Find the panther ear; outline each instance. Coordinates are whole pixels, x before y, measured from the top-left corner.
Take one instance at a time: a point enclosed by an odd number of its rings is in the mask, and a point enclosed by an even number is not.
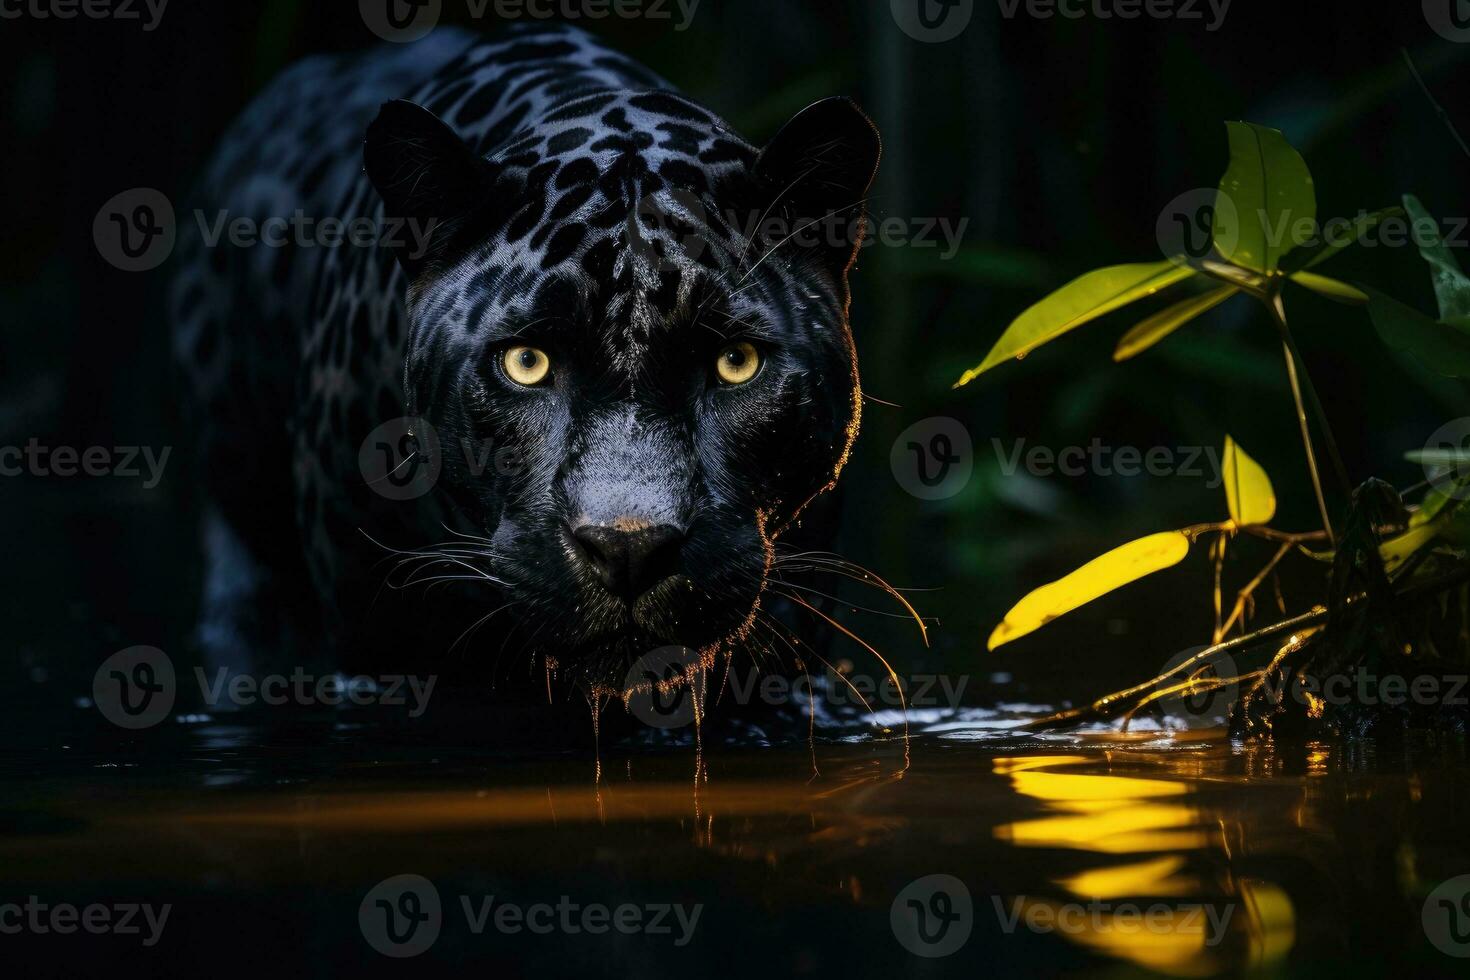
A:
[[[385,234],[393,233],[395,250],[401,264],[412,278],[442,253],[455,228],[484,202],[495,178],[495,170],[433,112],[403,99],[384,103],[367,131],[364,146],[364,170],[385,203],[385,217],[405,223],[399,229],[385,228]]]
[[[881,153],[881,140],[876,126],[853,100],[843,97],[833,97],[812,104],[795,115],[760,152],[755,163],[755,173],[769,199],[774,199],[777,209],[795,223],[784,234],[791,234],[810,224],[801,237],[818,241],[831,257],[839,274],[844,274],[853,262],[864,226],[866,195],[875,175]]]

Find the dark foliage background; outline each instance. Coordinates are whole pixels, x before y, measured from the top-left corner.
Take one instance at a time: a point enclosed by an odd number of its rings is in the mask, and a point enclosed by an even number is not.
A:
[[[976,695],[1032,700],[1087,693],[1153,673],[1174,651],[1209,637],[1209,571],[1202,556],[992,656],[983,641],[1007,606],[1027,590],[1129,536],[1223,516],[1222,493],[1196,478],[1006,477],[991,439],[1049,446],[1219,447],[1228,430],[1276,477],[1285,526],[1307,528],[1314,520],[1278,348],[1251,304],[1234,302],[1135,361],[1115,367],[1108,356],[1129,315],[1110,318],[954,393],[950,382],[981,358],[1009,319],[1048,290],[1094,266],[1155,258],[1154,219],[1177,193],[1215,184],[1227,161],[1223,120],[1242,118],[1283,129],[1311,164],[1324,217],[1388,206],[1412,190],[1439,216],[1468,215],[1465,155],[1404,67],[1406,48],[1453,121],[1469,131],[1470,49],[1433,33],[1419,3],[1331,5],[1234,0],[1219,31],[1198,20],[1007,18],[994,0],[977,0],[969,28],[946,44],[919,43],[897,29],[887,0],[819,3],[790,0],[703,0],[686,32],[666,20],[606,20],[590,25],[761,141],[798,108],[827,94],[852,93],[878,121],[887,151],[872,204],[877,217],[969,219],[961,253],[944,261],[936,248],[869,248],[855,274],[854,324],[870,396],[865,428],[846,478],[851,520],[841,550],[901,585],[928,588],[914,602],[942,622],[927,653],[903,624],[852,613],[847,619],[911,669],[977,673]],[[185,443],[180,442],[159,299],[170,265],[146,274],[123,273],[100,259],[90,231],[99,206],[119,190],[155,186],[178,203],[215,140],[263,82],[300,55],[374,44],[353,2],[172,3],[153,32],[131,21],[19,17],[0,26],[0,132],[4,133],[0,258],[0,444],[173,446],[166,478],[154,491],[126,478],[0,478],[6,560],[0,567],[0,595],[11,652],[0,668],[7,694],[29,705],[67,702],[86,691],[94,665],[113,650],[141,642],[182,649],[198,578]],[[1301,293],[1290,298],[1300,340],[1356,480],[1374,473],[1404,487],[1422,478],[1400,455],[1467,408],[1466,390],[1386,351],[1363,313]],[[975,441],[975,476],[961,495],[933,504],[907,495],[889,472],[889,448],[903,427],[935,414],[960,418]],[[1425,310],[1433,309],[1427,273],[1412,248],[1351,251],[1332,274],[1380,286]],[[445,21],[495,28],[470,19],[462,2],[445,0]],[[1287,600],[1306,601],[1305,586],[1287,580]]]

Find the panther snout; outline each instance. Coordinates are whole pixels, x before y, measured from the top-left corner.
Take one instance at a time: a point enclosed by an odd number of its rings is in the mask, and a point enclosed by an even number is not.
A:
[[[583,525],[571,531],[575,558],[610,592],[623,598],[630,603],[668,578],[683,571],[681,549],[686,535],[680,530],[670,525],[659,525],[628,530],[614,525]]]

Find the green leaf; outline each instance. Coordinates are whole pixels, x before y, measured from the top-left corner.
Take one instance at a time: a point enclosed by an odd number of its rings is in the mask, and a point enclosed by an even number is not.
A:
[[[990,635],[987,646],[991,650],[1036,630],[1050,621],[1122,586],[1181,562],[1188,552],[1189,540],[1181,531],[1171,531],[1151,535],[1118,547],[1091,561],[1063,578],[1036,589],[1015,605]]]
[[[1274,517],[1277,503],[1272,484],[1264,469],[1242,449],[1231,437],[1227,435],[1223,455],[1223,478],[1230,518],[1238,526],[1266,525]]]
[[[1392,349],[1408,352],[1426,369],[1446,377],[1470,378],[1470,318],[1457,317],[1446,321],[1436,321],[1386,295],[1370,289],[1369,315],[1382,340]]]
[[[1411,236],[1421,255],[1431,267],[1432,279],[1441,319],[1470,315],[1470,279],[1465,276],[1453,254],[1441,239],[1437,222],[1426,211],[1416,197],[1406,194],[1403,198],[1404,207],[1410,219]]]
[[[1026,310],[1009,325],[981,364],[965,372],[953,387],[961,387],[993,367],[1009,359],[1021,357],[1038,347],[1085,323],[1166,288],[1195,274],[1195,270],[1171,260],[1111,266],[1089,272],[1063,286]]]
[[[1458,505],[1459,500],[1432,487],[1426,493],[1419,507],[1411,514],[1409,527],[1416,527],[1429,522],[1438,516],[1446,506]],[[1457,458],[1455,462],[1470,462],[1470,451],[1448,451]],[[1419,458],[1427,453],[1425,451],[1416,451],[1405,455],[1417,462],[1428,462]],[[1463,488],[1457,483],[1454,488],[1457,493],[1463,492]],[[1443,450],[1429,451],[1435,453],[1445,452]]]
[[[1455,468],[1464,467],[1470,468],[1470,450],[1459,448],[1437,448],[1431,449],[1410,450],[1403,455],[1406,460],[1425,466],[1439,466]]]
[[[1369,302],[1369,296],[1361,290],[1338,280],[1307,271],[1299,271],[1290,275],[1291,280],[1298,284],[1332,300],[1353,305],[1362,305]]]
[[[1216,250],[1229,262],[1267,275],[1276,272],[1281,258],[1298,243],[1298,225],[1315,228],[1316,205],[1313,179],[1303,159],[1279,131],[1247,122],[1227,122],[1231,162],[1220,182],[1213,233]]]
[[[1119,362],[1129,359],[1146,350],[1192,320],[1212,309],[1239,292],[1236,286],[1223,286],[1180,301],[1149,317],[1128,331],[1120,340],[1113,354],[1114,361]]]

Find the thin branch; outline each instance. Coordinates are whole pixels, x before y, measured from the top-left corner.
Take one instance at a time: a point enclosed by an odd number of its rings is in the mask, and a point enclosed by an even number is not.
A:
[[[1212,547],[1213,565],[1213,591],[1214,629],[1212,642],[1219,643],[1229,626],[1222,626],[1222,582],[1223,566],[1226,555],[1227,532],[1222,532],[1216,539]]]
[[[1167,671],[1149,680],[1126,689],[1108,694],[1086,706],[1057,712],[1018,726],[1023,729],[1050,728],[1064,722],[1073,722],[1090,715],[1104,715],[1119,703],[1150,691],[1159,683],[1221,655],[1248,649],[1281,635],[1325,622],[1328,615],[1328,608],[1319,605],[1306,612],[1233,639],[1212,645],[1185,659]],[[1466,564],[1440,576],[1417,583],[1395,593],[1396,599],[1411,599],[1444,591],[1470,581],[1470,564]],[[1366,600],[1366,591],[1348,597],[1344,605],[1351,606]]]
[[[1470,157],[1470,147],[1461,136],[1447,112],[1436,99],[1419,72],[1407,48],[1401,48],[1401,54],[1410,73],[1444,125],[1465,154]]]
[[[1331,540],[1336,541],[1322,487],[1303,399],[1303,381],[1306,388],[1339,480],[1345,495],[1351,497],[1351,488],[1324,411],[1309,378],[1305,376],[1305,367],[1288,327],[1280,292],[1276,291],[1271,294],[1267,304],[1281,335],[1289,382],[1294,400],[1306,458],[1324,528]],[[1298,361],[1303,364],[1300,377],[1297,368]]]
[[[1230,630],[1238,619],[1242,619],[1247,602],[1251,602],[1255,590],[1295,546],[1292,542],[1284,542],[1270,561],[1246,586],[1239,590],[1234,607],[1223,627],[1218,631],[1215,642],[1219,642]]]

